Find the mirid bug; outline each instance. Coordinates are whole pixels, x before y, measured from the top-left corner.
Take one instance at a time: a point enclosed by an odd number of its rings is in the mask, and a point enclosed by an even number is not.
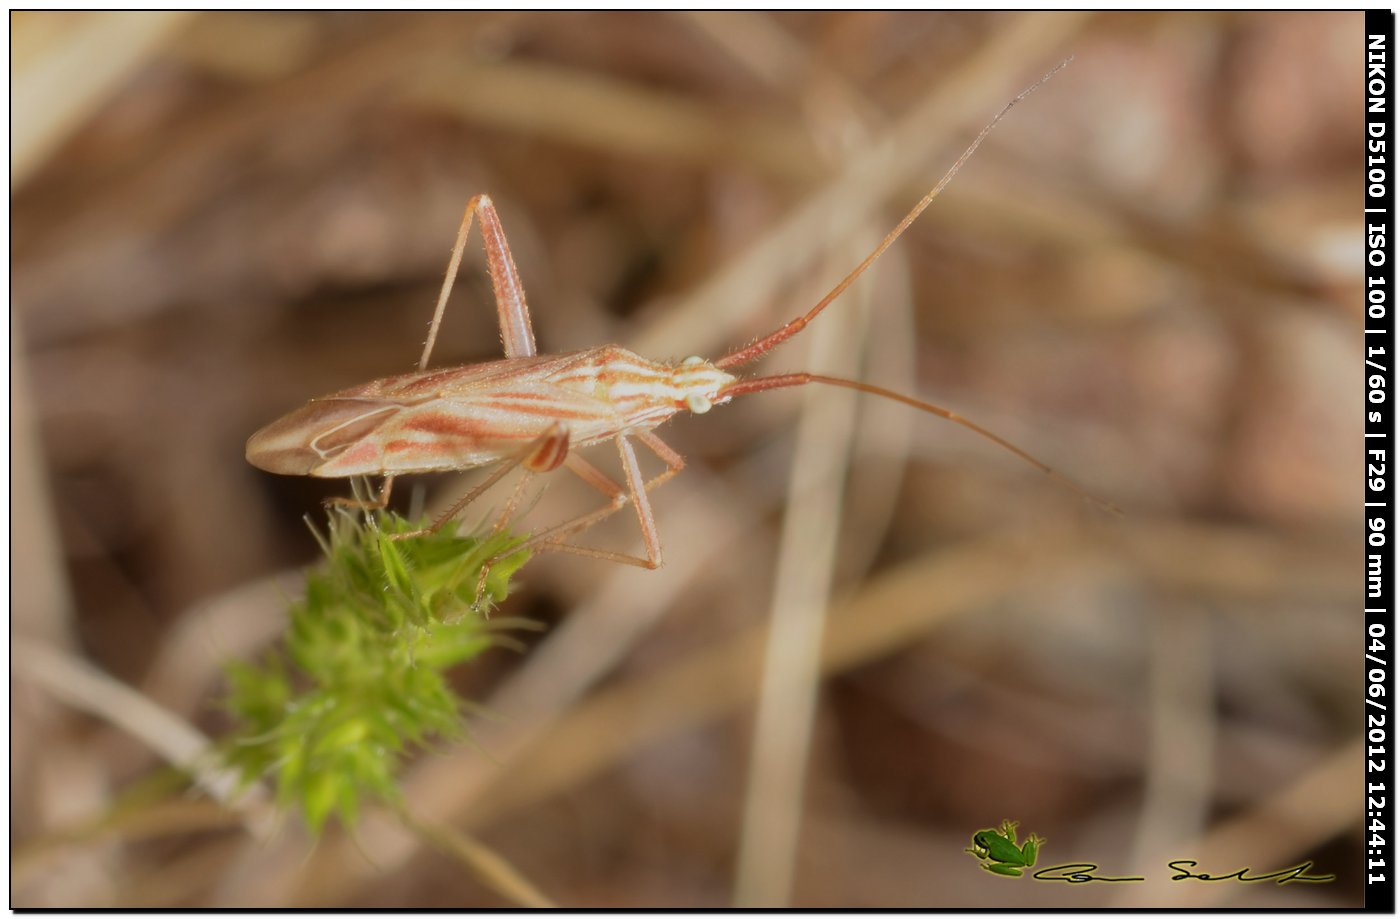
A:
[[[1019,447],[948,409],[862,382],[804,372],[743,378],[732,373],[800,332],[876,260],[933,201],[1008,111],[1066,65],[1062,64],[1008,103],[980,133],[941,179],[865,259],[810,310],[767,335],[716,360],[691,357],[674,364],[651,361],[615,345],[559,355],[538,355],[525,296],[497,212],[487,195],[472,197],[466,208],[417,371],[360,385],[315,400],[253,434],[245,454],[252,465],[272,473],[326,477],[383,476],[379,497],[371,502],[334,499],[353,506],[384,507],[397,475],[490,466],[498,467],[427,528],[402,538],[436,530],[455,518],[468,504],[518,466],[525,470],[497,522],[498,530],[510,520],[528,477],[564,466],[608,499],[603,507],[536,532],[514,549],[562,551],[655,569],[662,563],[662,552],[648,493],[683,469],[684,459],[652,431],[679,412],[702,414],[743,394],[813,383],[844,387],[894,400],[970,428],[1083,494],[1083,490]],[[480,220],[506,358],[477,365],[430,371],[426,370],[474,218]],[[634,504],[645,546],[645,557],[575,545],[564,540],[629,505]],[[620,485],[579,454],[577,449],[610,440],[618,449],[626,485]],[[667,469],[644,481],[631,440],[650,448]]]

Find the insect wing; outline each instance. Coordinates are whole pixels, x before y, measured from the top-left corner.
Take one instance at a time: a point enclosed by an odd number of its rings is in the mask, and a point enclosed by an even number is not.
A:
[[[315,400],[259,430],[247,441],[246,458],[255,467],[274,473],[289,475],[324,475],[319,470],[327,463],[369,439],[381,425],[401,410],[402,406],[371,398],[329,398]]]

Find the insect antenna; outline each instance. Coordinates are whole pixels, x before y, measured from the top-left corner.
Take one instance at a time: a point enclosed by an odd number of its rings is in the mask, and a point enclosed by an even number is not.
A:
[[[770,376],[742,379],[726,386],[719,393],[720,398],[725,399],[760,391],[817,383],[850,389],[890,399],[956,423],[1003,447],[1058,482],[1106,511],[1121,516],[1123,512],[1116,505],[1093,494],[1030,453],[965,417],[947,408],[868,383],[805,372],[797,372]]]
[[[806,314],[789,322],[775,331],[715,361],[714,366],[723,369],[740,366],[754,361],[779,344],[800,332],[805,326],[843,293],[909,227],[943,190],[977,149],[986,137],[1011,109],[1067,66],[1073,58],[1068,58],[1012,99],[983,129],[929,193],[925,195],[877,247],[811,309]]]

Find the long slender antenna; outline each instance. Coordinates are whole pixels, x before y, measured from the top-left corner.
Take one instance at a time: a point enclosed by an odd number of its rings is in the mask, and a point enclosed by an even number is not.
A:
[[[809,311],[766,336],[715,361],[714,366],[724,369],[750,363],[800,331],[853,283],[918,217],[942,191],[977,149],[985,138],[1011,109],[1067,66],[1074,59],[1069,57],[1014,98],[987,124],[932,190],[920,200],[895,228],[883,239],[879,245]]]
[[[722,388],[717,401],[725,401],[736,396],[773,389],[817,383],[850,389],[890,399],[938,416],[967,428],[1001,446],[1091,502],[1116,515],[1122,515],[1122,510],[1112,503],[1096,496],[1036,457],[989,430],[949,409],[871,384],[841,378],[803,372],[743,379]]]

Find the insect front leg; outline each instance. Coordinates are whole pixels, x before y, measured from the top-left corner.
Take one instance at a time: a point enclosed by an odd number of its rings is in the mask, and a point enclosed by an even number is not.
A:
[[[498,320],[506,357],[523,357],[536,355],[536,345],[524,291],[497,213],[489,196],[482,194],[473,197],[467,204],[419,364],[419,370],[426,369],[459,267],[474,217],[479,214],[482,228],[483,242],[498,312]]]
[[[323,503],[327,506],[340,506],[358,510],[379,510],[387,508],[395,476],[391,475],[385,475],[378,496],[368,501],[357,498],[333,497],[327,498]]]

